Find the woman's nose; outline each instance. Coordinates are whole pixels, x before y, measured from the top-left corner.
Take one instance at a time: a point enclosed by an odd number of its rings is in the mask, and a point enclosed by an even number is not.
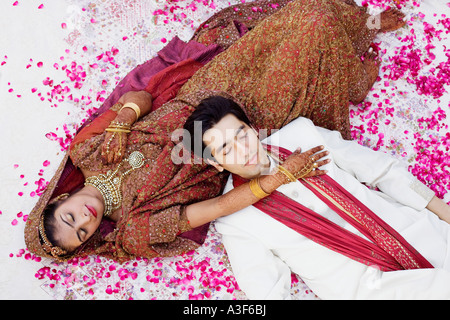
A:
[[[79,215],[79,223],[82,225],[90,221],[91,220],[91,216],[85,207],[85,210],[81,210],[80,214]]]

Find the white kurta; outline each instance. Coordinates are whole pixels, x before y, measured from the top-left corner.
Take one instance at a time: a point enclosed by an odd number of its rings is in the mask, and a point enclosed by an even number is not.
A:
[[[426,269],[383,272],[358,262],[315,243],[252,206],[231,215],[218,219],[215,223],[216,228],[223,236],[223,242],[227,251],[233,271],[239,285],[250,299],[290,299],[291,271],[299,275],[314,293],[324,299],[450,299],[450,267],[448,246],[450,233],[450,225],[440,219],[426,208],[434,193],[410,174],[401,162],[382,152],[376,152],[353,141],[343,140],[338,132],[315,127],[309,119],[299,118],[266,139],[265,143],[281,146],[292,151],[299,147],[304,151],[319,145],[324,145],[332,162],[321,168],[328,170],[328,174],[397,231],[433,265],[436,269]],[[280,186],[279,191],[354,233],[361,234],[299,182]],[[230,177],[224,192],[232,189],[232,178]],[[371,190],[365,185],[376,187],[383,192]]]

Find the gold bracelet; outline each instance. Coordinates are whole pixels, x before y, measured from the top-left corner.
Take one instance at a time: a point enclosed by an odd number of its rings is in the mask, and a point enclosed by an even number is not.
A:
[[[109,127],[105,129],[105,131],[110,132],[119,132],[130,133],[131,131],[127,129],[119,128],[118,128]]]
[[[139,106],[137,104],[130,102],[126,102],[119,111],[119,113],[125,108],[130,108],[134,110],[136,114],[136,121],[138,120],[140,116],[140,111],[141,113]]]
[[[125,122],[119,122],[115,120],[114,120],[110,123],[109,127],[116,127],[129,129],[131,128],[131,124],[129,124]]]
[[[309,174],[315,167],[316,162],[309,161],[306,166],[298,172],[294,175],[298,178],[296,179],[300,179]]]
[[[110,132],[123,132],[127,133],[131,132],[131,125],[130,125],[127,123],[118,122],[114,120],[110,124],[105,130],[105,131]]]
[[[289,182],[293,182],[297,180],[297,178],[295,176],[282,166],[280,165],[277,166],[280,172],[281,172],[288,178]]]
[[[249,182],[249,186],[252,192],[257,198],[261,199],[266,197],[270,195],[271,194],[266,193],[261,187],[259,181],[259,177],[254,179],[253,179]]]

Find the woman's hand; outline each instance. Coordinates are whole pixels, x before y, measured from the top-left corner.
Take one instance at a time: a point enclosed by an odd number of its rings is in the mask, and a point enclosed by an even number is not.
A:
[[[127,141],[127,133],[123,132],[106,132],[105,137],[104,143],[103,143],[101,156],[104,164],[111,164],[120,162],[123,158],[125,153]]]
[[[121,109],[115,119],[112,121],[105,134],[105,139],[102,148],[101,156],[104,164],[119,163],[124,158],[127,142],[129,128],[138,120],[136,111],[131,108],[126,108]],[[150,112],[152,105],[152,97],[147,91],[130,91],[125,93],[119,98],[118,103],[124,105],[127,103],[132,103],[138,106],[141,118]],[[109,132],[108,129],[114,129]]]
[[[294,176],[293,178],[297,181],[303,169],[305,174],[301,176],[304,178],[312,177],[322,175],[328,172],[319,168],[326,164],[330,163],[330,159],[323,160],[322,158],[328,155],[329,151],[323,151],[324,147],[323,146],[319,146],[302,153],[300,147],[289,156],[287,158],[281,166]],[[292,179],[289,179],[285,173],[284,173],[279,169],[273,174],[265,175],[260,177],[260,185],[263,191],[270,194],[282,185],[292,182]]]
[[[328,159],[322,159],[330,153],[327,151],[323,151],[324,147],[322,146],[318,146],[307,151],[302,153],[300,148],[294,151],[285,161],[282,166],[295,176],[297,179],[300,175],[303,178],[311,177],[325,174],[328,172],[325,170],[320,170],[319,168],[329,163],[332,160]]]

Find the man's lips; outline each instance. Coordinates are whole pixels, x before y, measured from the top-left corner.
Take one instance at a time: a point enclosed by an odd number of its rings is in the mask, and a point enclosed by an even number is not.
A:
[[[253,165],[257,164],[257,161],[258,155],[256,154],[250,158],[245,165],[246,166]]]
[[[97,213],[96,211],[92,206],[86,205],[87,208],[96,219],[97,217]]]

